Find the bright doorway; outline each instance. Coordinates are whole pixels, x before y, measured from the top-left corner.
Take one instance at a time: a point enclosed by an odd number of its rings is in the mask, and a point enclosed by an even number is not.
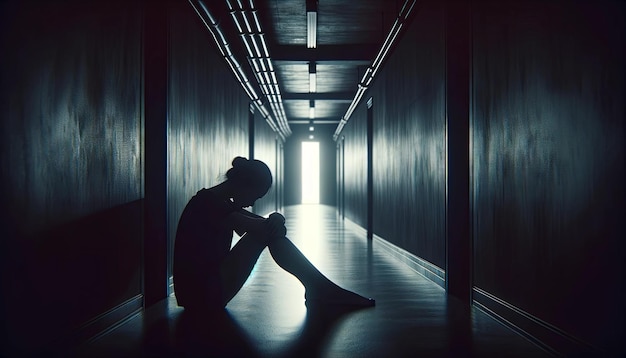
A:
[[[319,194],[320,172],[319,142],[303,141],[302,146],[302,204],[319,204]]]

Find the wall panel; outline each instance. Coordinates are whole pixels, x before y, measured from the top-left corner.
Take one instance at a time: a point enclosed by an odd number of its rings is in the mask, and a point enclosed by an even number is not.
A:
[[[443,10],[440,5],[427,3],[420,8],[410,27],[389,59],[369,95],[374,98],[374,233],[416,255],[441,267],[445,267],[445,100],[445,67],[443,28]]]
[[[600,4],[555,2],[545,3],[482,3],[474,7],[473,28],[473,118],[474,274],[476,286],[588,342],[611,350],[622,343],[624,328],[624,223],[624,131],[623,6],[614,1]]]
[[[443,28],[443,8],[436,3],[424,3],[417,11],[416,16],[381,70],[342,133],[345,137],[346,149],[346,217],[366,228],[366,187],[367,183],[366,120],[366,99],[373,97],[374,146],[373,151],[374,233],[402,248],[441,267],[445,267],[445,92],[445,66]]]
[[[0,355],[32,353],[98,315],[141,293],[141,209],[142,205],[141,106],[141,17],[137,2],[118,4],[65,2],[47,3],[3,2],[0,9],[0,50],[2,54],[0,80],[0,143],[2,206],[2,246],[0,250],[2,298],[0,323],[3,327]]]
[[[173,245],[178,221],[187,202],[202,188],[209,188],[223,181],[234,157],[239,156],[248,157],[248,131],[249,99],[221,56],[210,34],[191,7],[187,3],[172,8],[170,15],[168,110],[168,218],[169,243]]]
[[[277,204],[279,188],[282,184],[281,178],[278,177],[277,168],[278,161],[277,154],[277,135],[269,126],[264,118],[258,112],[255,114],[254,145],[254,158],[263,161],[269,167],[272,172],[273,180],[272,186],[264,198],[257,201],[254,207],[254,212],[260,215],[264,215],[278,210]]]
[[[367,228],[367,126],[365,109],[362,105],[356,109],[351,118],[345,126],[341,134],[344,138],[344,164],[345,175],[343,179],[344,183],[344,193],[345,217],[363,227]]]
[[[336,159],[336,143],[332,138],[334,131],[337,128],[333,125],[324,124],[324,125],[319,124],[315,126],[314,136],[316,140],[320,142],[320,204],[333,206],[337,205],[336,180],[337,172]],[[303,127],[308,131],[308,126]]]

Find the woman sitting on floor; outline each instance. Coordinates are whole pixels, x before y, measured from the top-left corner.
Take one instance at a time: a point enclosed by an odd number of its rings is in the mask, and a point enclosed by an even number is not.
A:
[[[237,157],[226,174],[227,180],[211,188],[200,190],[188,203],[180,219],[176,234],[174,256],[174,287],[178,305],[190,310],[201,310],[222,309],[236,294],[248,278],[262,251],[267,247],[278,265],[298,278],[305,287],[306,304],[341,305],[367,307],[374,306],[375,301],[339,287],[317,270],[286,236],[285,219],[280,213],[273,213],[266,219],[242,209],[254,205],[255,201],[266,194],[272,183],[272,175],[267,165],[260,161]],[[242,236],[238,243],[231,249],[233,231]]]

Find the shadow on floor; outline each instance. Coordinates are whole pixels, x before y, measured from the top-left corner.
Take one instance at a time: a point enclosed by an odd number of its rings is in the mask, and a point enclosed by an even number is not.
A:
[[[253,341],[228,310],[219,311],[208,314],[198,314],[184,310],[178,315],[169,319],[161,317],[158,321],[148,325],[148,329],[144,334],[144,355],[148,356],[219,357],[260,357],[264,356],[305,357],[317,357],[323,355],[324,343],[333,326],[356,309],[333,307],[308,307],[306,317],[302,328],[297,336],[280,352],[262,352],[255,345]]]

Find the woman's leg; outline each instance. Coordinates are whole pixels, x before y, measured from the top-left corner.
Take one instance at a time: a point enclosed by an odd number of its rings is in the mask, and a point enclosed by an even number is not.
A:
[[[339,287],[323,275],[300,251],[287,237],[280,237],[269,240],[266,238],[245,234],[233,248],[221,264],[220,270],[223,304],[228,303],[239,291],[249,276],[261,253],[265,247],[269,247],[270,253],[278,265],[298,278],[305,287],[307,301],[330,304],[368,306],[374,306],[375,301]]]
[[[330,304],[365,306],[374,306],[375,301],[339,287],[323,275],[301,252],[287,237],[280,237],[270,241],[268,245],[271,255],[279,266],[292,274],[299,279],[306,289],[306,301]]]
[[[244,234],[234,247],[230,251],[226,257],[222,262],[220,268],[220,272],[222,291],[222,298],[225,305],[234,297],[241,288],[249,276],[261,253],[267,245],[267,239],[248,234]]]

